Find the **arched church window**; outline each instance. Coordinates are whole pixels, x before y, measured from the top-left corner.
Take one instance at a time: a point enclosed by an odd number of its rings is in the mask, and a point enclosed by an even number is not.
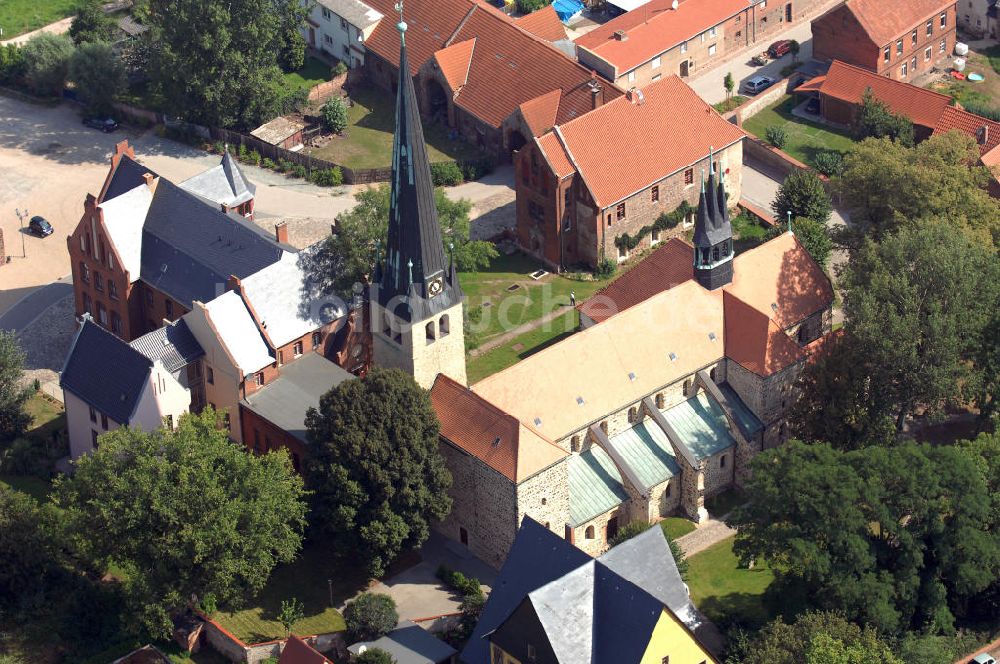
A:
[[[440,336],[443,337],[449,334],[450,330],[450,319],[448,314],[443,314],[439,320],[439,328]]]
[[[662,410],[665,406],[665,395],[661,392],[656,395],[655,402],[656,408]]]
[[[429,321],[425,327],[426,337],[427,343],[432,343],[435,339],[435,326],[434,321]]]
[[[595,534],[595,530],[593,525],[586,527],[585,534],[585,538],[588,539],[594,539]]]
[[[635,407],[631,407],[628,413],[629,422],[636,422],[638,419],[638,409]]]

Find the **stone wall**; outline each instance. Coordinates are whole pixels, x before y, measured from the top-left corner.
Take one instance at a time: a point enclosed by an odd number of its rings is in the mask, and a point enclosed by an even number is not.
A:
[[[308,99],[310,103],[323,102],[332,97],[341,93],[348,78],[348,72],[335,77],[330,80],[312,87],[308,93]]]
[[[701,463],[704,476],[704,496],[708,497],[720,493],[734,484],[736,461],[735,456],[736,446],[734,445],[703,459]]]
[[[519,525],[525,514],[560,535],[564,535],[565,527],[569,520],[568,458],[565,458],[552,466],[528,478],[517,485],[517,524]]]
[[[573,529],[573,540],[575,545],[589,555],[596,557],[608,549],[607,532],[608,523],[617,518],[617,527],[620,529],[629,523],[627,510],[617,507]],[[593,538],[585,537],[589,528],[593,528]]]
[[[737,125],[742,127],[745,121],[775,103],[783,96],[790,93],[805,77],[801,74],[796,72],[787,78],[777,81],[773,86],[746,101],[734,111]]]
[[[246,645],[233,635],[212,620],[205,620],[203,634],[209,646],[232,662],[246,662]]]
[[[469,550],[479,558],[492,565],[499,567],[513,543],[519,523],[516,516],[517,502],[515,484],[475,457],[442,440],[440,449],[453,478],[453,483],[449,492],[453,500],[452,510],[443,521],[435,525],[435,529],[456,542],[461,542],[461,528],[467,532]]]
[[[676,476],[666,481],[649,489],[647,520],[654,521],[672,514],[678,511],[680,504],[682,477]]]
[[[5,252],[5,245],[4,240],[3,229],[0,229],[0,266],[6,264],[7,260],[7,255]]]

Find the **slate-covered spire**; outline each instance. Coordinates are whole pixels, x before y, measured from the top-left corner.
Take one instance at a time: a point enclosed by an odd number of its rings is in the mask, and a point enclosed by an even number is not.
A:
[[[724,182],[724,174],[720,171],[717,183],[715,174],[714,153],[710,150],[709,159],[709,174],[707,188],[703,178],[694,237],[694,270],[696,279],[707,289],[713,290],[731,282],[733,271],[732,259],[734,255],[733,251],[732,230],[727,208],[727,199]]]
[[[380,303],[401,318],[412,321],[420,320],[451,306],[462,298],[459,286],[449,273],[435,203],[434,188],[405,43],[406,24],[402,19],[402,3],[397,6],[401,15],[397,27],[400,33],[400,58],[396,113],[396,125],[393,149],[390,211],[387,240],[378,281]]]

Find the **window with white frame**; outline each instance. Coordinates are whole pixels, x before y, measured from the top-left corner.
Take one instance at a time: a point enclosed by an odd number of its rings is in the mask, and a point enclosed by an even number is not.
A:
[[[651,68],[655,69],[660,67],[661,65],[661,58],[662,57],[658,56],[651,61]]]
[[[711,39],[717,36],[717,27],[713,27],[708,30],[708,35]]]
[[[627,78],[630,83],[632,83],[635,81],[636,75],[634,70],[633,70],[629,72]]]
[[[716,44],[712,44],[708,49],[708,54],[709,56],[713,56],[716,54],[717,46]]]
[[[686,41],[681,43],[680,48],[680,53],[684,54],[685,53],[687,52],[688,48],[688,44]]]

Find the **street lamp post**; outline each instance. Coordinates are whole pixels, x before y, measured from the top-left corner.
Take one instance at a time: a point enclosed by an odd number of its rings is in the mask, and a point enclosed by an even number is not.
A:
[[[20,224],[21,228],[22,250],[22,257],[26,259],[25,229],[24,226],[24,220],[28,218],[29,214],[28,210],[26,209],[22,212],[20,209],[16,209],[15,211],[19,219]]]

